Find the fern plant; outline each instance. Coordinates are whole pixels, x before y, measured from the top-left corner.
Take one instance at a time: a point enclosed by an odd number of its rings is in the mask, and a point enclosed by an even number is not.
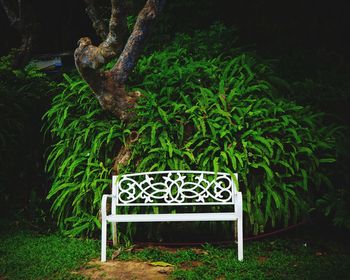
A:
[[[149,57],[139,63],[139,68],[150,70],[150,65],[160,65],[160,60],[165,66],[157,74],[147,75],[139,90],[146,89],[138,109],[138,120],[144,124],[138,131],[143,137],[135,147],[133,160],[128,171],[179,169],[193,169],[233,172],[238,172],[241,179],[240,187],[245,195],[245,206],[247,227],[252,229],[254,233],[262,232],[267,225],[274,227],[281,224],[285,225],[296,220],[307,213],[309,203],[322,185],[330,182],[322,169],[335,161],[335,136],[340,129],[336,127],[327,127],[322,124],[322,114],[313,112],[309,107],[303,107],[291,102],[277,98],[272,86],[263,76],[272,72],[267,66],[259,63],[251,56],[244,54],[239,55],[230,60],[217,58],[210,61],[186,61],[186,50],[182,50],[179,62],[171,67],[166,64],[167,59],[172,62],[171,55],[154,57],[152,62]]]
[[[110,185],[111,167],[116,151],[124,136],[129,133],[121,122],[102,112],[97,101],[92,94],[87,84],[76,76],[72,78],[64,74],[64,81],[60,85],[63,89],[61,93],[56,95],[53,100],[53,105],[44,116],[47,121],[46,129],[55,137],[56,142],[48,155],[46,168],[54,178],[48,198],[55,198],[52,207],[53,213],[57,214],[58,223],[64,233],[74,236],[84,234],[91,234],[100,224],[97,216],[103,191]]]
[[[209,34],[217,37],[228,30],[221,25],[216,25],[206,32],[196,32],[190,37],[180,33],[168,47],[145,56],[140,59],[129,84],[130,90],[138,90],[143,94],[138,102],[135,119],[126,125],[102,111],[87,85],[76,77],[65,76],[65,81],[61,84],[63,91],[54,98],[52,107],[46,114],[47,128],[57,141],[49,154],[47,168],[53,175],[53,182],[49,197],[53,202],[52,208],[63,231],[71,235],[91,234],[99,227],[98,212],[102,193],[109,187],[112,161],[117,150],[131,131],[137,131],[140,137],[133,145],[131,159],[121,172],[129,172],[174,169],[191,169],[220,171],[239,174],[239,188],[244,193],[245,229],[254,233],[262,232],[267,227],[276,227],[294,222],[307,214],[324,185],[331,184],[326,171],[336,161],[335,140],[341,128],[324,124],[324,115],[279,97],[274,81],[278,80],[268,64],[235,47],[235,39],[230,42],[216,40],[217,44],[205,44]]]

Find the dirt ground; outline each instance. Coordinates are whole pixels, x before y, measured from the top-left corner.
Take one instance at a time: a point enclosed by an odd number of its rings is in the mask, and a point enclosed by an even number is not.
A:
[[[113,255],[111,260],[109,260],[103,264],[99,259],[94,259],[89,262],[83,267],[73,273],[86,276],[92,280],[158,280],[168,279],[169,275],[173,272],[175,266],[159,266],[154,263],[134,260],[128,261],[121,261],[116,259],[118,254],[114,257]],[[180,263],[180,268],[187,270],[202,265],[202,263],[198,261],[193,261],[189,262]],[[178,251],[186,248],[172,248],[160,246],[150,246],[148,247],[155,248],[172,253],[176,253]],[[207,254],[207,252],[199,248],[191,248],[192,251],[197,254]],[[149,246],[142,246],[140,247],[134,247],[132,251],[136,252]]]
[[[137,280],[141,279],[148,280],[154,279],[155,280],[160,280],[167,279],[169,275],[173,270],[173,267],[166,267],[154,266],[149,263],[137,261],[122,261],[114,260],[102,263],[98,259],[94,259],[85,265],[86,266],[75,273],[89,277],[92,280]]]

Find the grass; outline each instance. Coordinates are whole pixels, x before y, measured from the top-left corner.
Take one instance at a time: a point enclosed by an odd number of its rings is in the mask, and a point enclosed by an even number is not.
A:
[[[292,234],[256,241],[246,242],[244,252],[245,256],[244,262],[237,262],[237,247],[230,247],[222,248],[206,245],[200,250],[188,249],[183,249],[173,252],[151,248],[134,251],[124,251],[117,259],[124,260],[161,261],[175,265],[175,270],[170,278],[177,279],[316,279],[350,279],[350,256],[348,242],[345,237],[333,232],[327,232],[328,236],[321,231],[322,228],[313,229],[309,229]],[[83,277],[69,272],[82,266],[90,259],[99,257],[99,242],[92,240],[82,240],[63,237],[57,234],[45,235],[21,231],[6,233],[0,233],[0,275],[8,279],[81,279]]]
[[[24,231],[19,232],[14,232],[2,233],[0,236],[0,276],[4,276],[8,279],[81,279],[81,277],[71,274],[70,271],[77,268],[90,259],[99,256],[99,242],[91,240],[81,240],[63,237],[57,234],[47,235],[43,235]]]
[[[289,239],[277,238],[261,241],[257,241],[246,243],[245,250],[245,258],[243,262],[237,261],[236,248],[216,248],[212,246],[204,246],[205,254],[196,255],[192,250],[180,251],[176,253],[171,253],[152,249],[148,249],[135,253],[125,253],[120,256],[121,259],[137,259],[147,261],[164,261],[176,266],[176,269],[172,276],[173,279],[251,279],[350,279],[350,255],[338,247],[332,248],[332,246],[319,243],[309,243],[299,239]],[[185,262],[199,262],[203,264],[192,269],[181,269]]]

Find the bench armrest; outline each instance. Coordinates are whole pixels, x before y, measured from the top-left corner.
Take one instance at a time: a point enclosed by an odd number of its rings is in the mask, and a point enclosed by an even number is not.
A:
[[[107,199],[110,198],[112,199],[117,197],[114,195],[112,195],[104,194],[102,197],[101,210],[102,220],[105,220],[107,215]]]

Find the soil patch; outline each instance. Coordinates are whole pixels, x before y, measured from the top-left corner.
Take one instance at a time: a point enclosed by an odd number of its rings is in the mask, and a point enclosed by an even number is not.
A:
[[[93,259],[82,268],[74,273],[81,275],[87,276],[92,280],[134,280],[142,279],[147,280],[160,280],[167,279],[169,275],[173,270],[173,267],[163,267],[153,266],[147,262],[133,261],[120,261],[116,260],[110,261],[103,263],[99,261],[101,260]]]

